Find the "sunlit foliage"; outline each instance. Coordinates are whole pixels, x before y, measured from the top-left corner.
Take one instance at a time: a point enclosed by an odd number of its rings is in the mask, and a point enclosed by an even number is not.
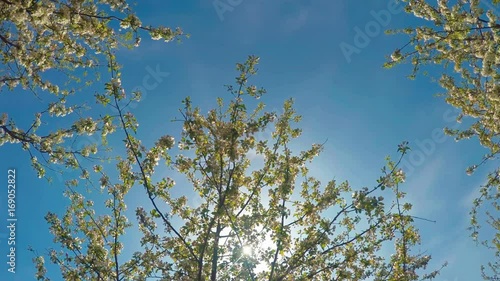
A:
[[[398,34],[405,34],[410,38],[407,44],[395,51],[385,66],[390,67],[402,62],[409,62],[415,67],[410,77],[414,78],[423,65],[438,65],[443,67],[442,75],[438,79],[439,83],[444,89],[447,103],[462,110],[456,122],[466,121],[471,124],[468,128],[461,130],[445,128],[445,132],[459,140],[477,137],[482,145],[490,150],[478,164],[469,167],[466,173],[471,174],[481,165],[490,160],[497,160],[500,152],[500,54],[499,50],[500,42],[499,0],[464,0],[454,1],[440,0],[436,1],[413,0],[403,0],[406,4],[406,12],[421,20],[422,24],[391,32]],[[487,223],[497,234],[483,243],[495,252],[496,260],[488,264],[487,268],[482,269],[484,280],[497,280],[500,275],[500,220],[498,214],[500,210],[500,167],[489,173],[485,185],[481,186],[480,195],[474,202],[474,206],[471,212],[471,227],[473,239],[478,239],[478,230],[482,224],[478,217],[478,210],[487,202],[491,203],[486,211]]]

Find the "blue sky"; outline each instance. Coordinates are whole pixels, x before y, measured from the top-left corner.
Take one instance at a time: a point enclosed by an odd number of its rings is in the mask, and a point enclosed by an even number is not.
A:
[[[457,114],[443,99],[433,96],[442,90],[426,76],[413,81],[406,79],[410,69],[406,65],[389,70],[382,69],[385,56],[406,43],[405,37],[388,36],[373,29],[368,41],[348,58],[339,46],[347,44],[355,46],[356,30],[379,24],[379,29],[405,27],[418,22],[403,12],[395,13],[388,9],[389,1],[295,1],[231,1],[239,4],[220,14],[211,1],[155,1],[140,1],[138,12],[144,23],[179,26],[192,36],[179,44],[145,40],[139,49],[119,51],[118,56],[124,67],[122,81],[126,88],[145,87],[144,78],[149,85],[143,100],[132,109],[140,124],[139,131],[147,142],[175,128],[170,120],[178,116],[181,100],[189,94],[195,103],[207,109],[214,105],[216,97],[228,95],[223,85],[233,83],[236,74],[235,63],[244,61],[249,54],[260,56],[259,73],[253,82],[269,91],[262,99],[270,109],[279,109],[285,99],[293,96],[298,113],[303,115],[303,144],[327,142],[323,153],[313,164],[314,174],[325,181],[330,179],[347,180],[356,188],[375,185],[386,155],[396,156],[397,145],[404,140],[409,141],[412,148],[406,168],[410,173],[403,187],[414,206],[413,215],[437,221],[437,223],[419,222],[423,242],[420,249],[432,254],[435,268],[446,260],[450,263],[436,280],[445,281],[480,280],[479,266],[491,258],[491,254],[473,244],[466,231],[472,199],[492,166],[481,167],[472,177],[465,174],[466,167],[479,161],[484,152],[476,139],[456,143],[452,138],[439,135],[442,127],[455,125],[452,117]],[[29,165],[28,156],[16,145],[6,144],[0,148],[0,172],[5,174],[9,167],[17,170],[17,271],[15,275],[7,272],[5,228],[0,229],[0,280],[31,280],[35,271],[31,261],[32,255],[25,249],[30,244],[40,252],[51,245],[51,237],[43,217],[48,210],[61,212],[68,201],[61,197],[62,183],[56,179],[52,185],[38,179]],[[2,93],[0,109],[21,122],[29,122],[33,113],[44,106],[42,102],[24,97],[28,94],[17,90],[15,94]],[[388,25],[384,27],[375,21],[374,14],[389,11]],[[2,199],[0,206],[4,219],[6,201]],[[156,80],[151,74],[156,68],[161,73]],[[6,198],[6,191],[2,188],[1,198]],[[58,280],[57,272],[52,271],[54,280]]]

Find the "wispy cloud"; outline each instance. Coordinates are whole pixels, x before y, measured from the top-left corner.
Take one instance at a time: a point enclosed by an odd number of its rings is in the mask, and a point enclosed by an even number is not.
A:
[[[345,27],[345,19],[343,3],[336,1],[315,2],[305,1],[290,0],[286,1],[247,1],[236,7],[234,11],[223,24],[227,24],[231,23],[231,28],[236,29],[245,35],[245,40],[253,42],[271,35],[275,37],[286,36],[299,31],[306,27],[316,27],[320,25],[324,28],[326,22],[334,21],[331,27],[338,29]]]
[[[432,187],[440,186],[436,184],[444,168],[444,160],[442,156],[437,156],[426,164],[420,171],[413,173],[411,178],[409,178],[406,187],[408,194],[408,199],[414,203],[413,211],[419,215],[425,216],[436,212],[445,207],[441,204],[443,200],[438,198],[432,194],[433,192]]]
[[[289,33],[300,30],[304,25],[306,25],[309,18],[309,13],[310,8],[299,8],[299,9],[296,15],[291,15],[287,17],[285,17],[282,21],[282,29],[285,33]]]
[[[474,199],[479,197],[480,195],[480,190],[482,185],[486,184],[487,180],[481,179],[481,181],[478,181],[476,185],[475,183],[472,187],[472,190],[467,194],[464,196],[460,203],[461,203],[461,207],[462,206],[468,210],[470,210],[473,206],[473,201]]]

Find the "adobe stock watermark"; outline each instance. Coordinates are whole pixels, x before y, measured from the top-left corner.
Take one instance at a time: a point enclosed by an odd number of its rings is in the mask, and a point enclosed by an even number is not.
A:
[[[149,92],[159,87],[161,83],[165,81],[165,78],[169,77],[171,73],[162,71],[159,64],[157,64],[154,69],[149,65],[145,67],[146,74],[142,78],[141,84],[132,88],[131,92],[135,92],[137,91],[141,93],[141,98],[139,101],[135,100],[130,100],[126,108],[130,110],[131,109],[135,109],[139,104],[139,102],[145,100],[147,97]],[[80,152],[85,148],[94,145],[98,146],[98,150],[103,147],[99,147],[102,142],[99,131],[91,135],[83,135],[79,136],[74,142],[71,147],[72,151],[76,151]],[[65,182],[64,176],[60,172],[56,172],[55,176],[60,183]],[[117,108],[111,106],[111,110],[115,113],[118,112]],[[107,157],[111,155],[107,152],[102,156]],[[125,105],[121,105],[123,110],[124,106]],[[100,154],[101,154],[105,151],[101,151]]]
[[[136,92],[140,92],[141,96],[140,100],[130,100],[127,105],[127,109],[135,109],[139,104],[139,102],[144,101],[148,95],[148,91],[151,91],[157,88],[164,80],[166,78],[170,76],[170,72],[165,72],[160,70],[160,66],[161,65],[157,64],[154,69],[149,65],[145,67],[146,74],[142,78],[141,84],[136,86],[131,89],[130,93]],[[112,106],[111,109],[114,113],[118,113],[118,109]]]
[[[140,101],[132,101],[128,104],[128,108],[134,109],[138,106],[139,102],[145,100],[148,94],[148,91],[151,91],[157,88],[164,80],[166,78],[170,76],[170,72],[165,72],[160,70],[160,66],[161,65],[157,64],[154,70],[148,65],[145,69],[147,73],[142,79],[142,84],[137,86],[133,88],[131,92],[136,92],[136,91],[141,93],[141,97]]]
[[[351,63],[353,54],[357,54],[361,53],[361,49],[366,48],[370,43],[372,38],[378,36],[382,32],[383,34],[383,27],[385,27],[390,23],[392,16],[401,13],[404,9],[404,7],[400,0],[389,0],[387,5],[387,9],[376,11],[372,10],[370,13],[374,20],[372,20],[366,23],[363,29],[357,26],[353,28],[355,33],[353,40],[353,45],[345,42],[340,42],[339,46],[344,56],[348,63]]]
[[[130,100],[127,106],[127,109],[135,109],[139,104],[139,102],[144,101],[147,97],[149,92],[157,88],[166,78],[170,76],[170,73],[168,72],[161,71],[159,63],[157,64],[154,69],[149,65],[145,67],[146,74],[143,77],[140,85],[134,87],[131,92],[135,92],[137,91],[141,93],[141,99],[139,101],[135,100]],[[80,151],[86,147],[89,147],[93,145],[97,145],[99,151],[99,146],[102,142],[99,132],[94,133],[96,134],[91,135],[79,136],[78,138],[72,146],[72,151]],[[61,183],[65,181],[61,173],[57,172],[56,174],[57,180]],[[115,107],[111,107],[113,112],[117,113],[118,111]],[[107,153],[105,153],[104,157],[111,156]]]
[[[438,145],[443,143],[451,137],[445,135],[442,127],[437,127],[432,130],[431,136],[422,140],[417,139],[416,141],[408,143],[411,149],[408,153],[406,157],[401,160],[400,166],[406,174],[407,178],[414,172],[416,168],[422,165],[426,160],[429,157],[435,152]],[[461,110],[454,108],[446,111],[443,115],[443,119],[448,123],[455,122],[454,125],[449,127],[451,129],[457,129],[460,125],[460,123],[456,122],[456,116]]]
[[[224,21],[224,14],[227,12],[231,12],[244,1],[242,0],[214,0],[213,2],[213,6],[221,22]]]

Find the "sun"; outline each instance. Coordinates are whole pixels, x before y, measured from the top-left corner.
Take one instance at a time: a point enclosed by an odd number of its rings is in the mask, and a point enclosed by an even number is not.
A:
[[[272,248],[271,249],[275,247],[275,244],[271,239],[270,235],[266,235],[269,236],[264,239],[264,240],[259,242],[258,245],[244,245],[242,248],[242,253],[247,256],[254,256],[258,252],[261,250],[267,250],[268,248]]]
[[[249,256],[251,256],[253,253],[253,248],[251,246],[247,245],[245,245],[242,250],[244,255]]]
[[[265,250],[272,249],[276,247],[275,243],[274,243],[271,238],[269,233],[264,240],[258,243],[258,245],[244,245],[242,248],[242,253],[244,257],[258,258],[257,256],[259,251]],[[262,261],[258,261],[255,267],[254,272],[257,273],[263,272],[269,269],[269,265],[268,262],[264,261],[260,260]]]

